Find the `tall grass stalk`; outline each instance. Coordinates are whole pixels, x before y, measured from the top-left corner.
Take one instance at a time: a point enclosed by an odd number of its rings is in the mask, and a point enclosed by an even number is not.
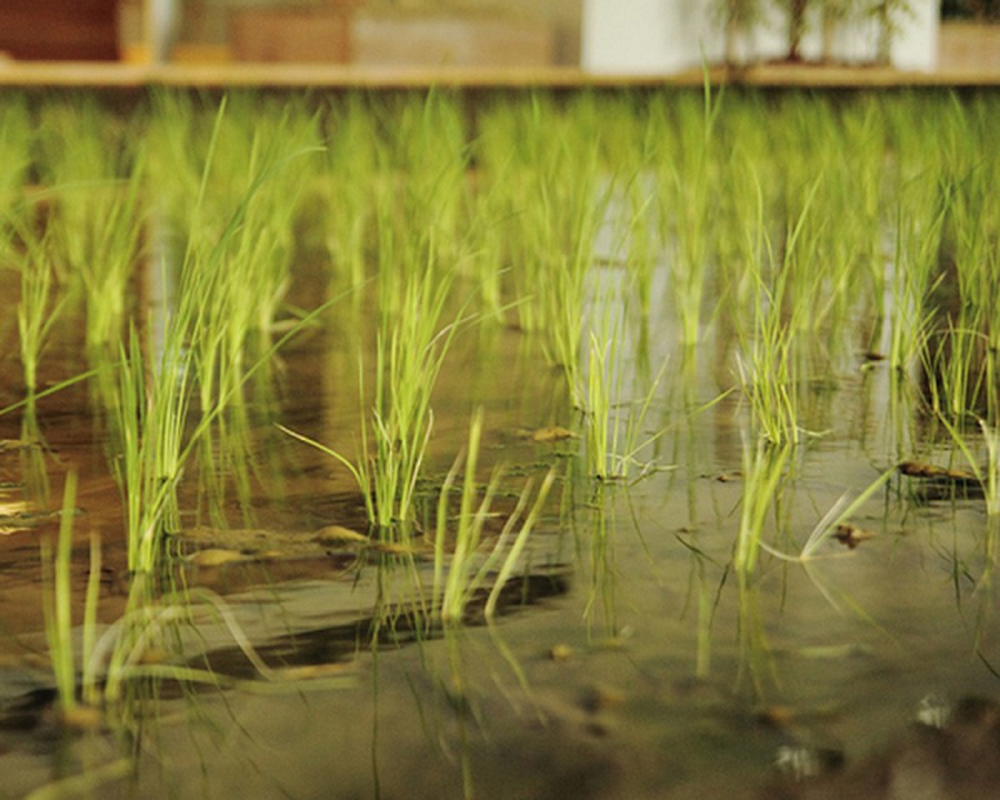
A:
[[[737,356],[741,384],[750,401],[751,415],[756,433],[775,446],[799,443],[802,431],[799,418],[798,392],[803,376],[800,364],[802,333],[811,331],[808,321],[809,309],[794,293],[795,282],[801,282],[808,267],[803,263],[799,247],[819,181],[815,181],[793,226],[787,233],[781,254],[776,254],[765,226],[761,188],[757,185],[757,225],[745,233],[751,242],[747,251],[755,255],[749,263],[752,304],[752,331],[740,328],[741,352]],[[774,276],[769,281],[767,264],[773,264]]]

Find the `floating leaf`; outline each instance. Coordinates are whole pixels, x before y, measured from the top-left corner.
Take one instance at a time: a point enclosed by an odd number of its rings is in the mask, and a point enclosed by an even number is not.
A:
[[[371,541],[369,537],[351,529],[338,525],[329,525],[317,531],[313,537],[313,540],[322,544],[339,544],[347,542],[351,542],[367,544]]]
[[[240,551],[217,548],[211,548],[197,551],[187,558],[188,561],[199,566],[211,567],[218,566],[233,562],[244,560],[245,556]]]
[[[557,426],[548,426],[535,430],[531,435],[531,439],[536,442],[541,443],[547,443],[565,440],[572,438],[576,438],[576,434],[563,427]]]

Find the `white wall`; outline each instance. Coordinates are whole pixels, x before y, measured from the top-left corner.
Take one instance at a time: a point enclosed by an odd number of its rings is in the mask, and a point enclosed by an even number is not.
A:
[[[717,62],[724,56],[721,24],[714,17],[710,0],[584,0],[581,51],[581,63],[584,70],[605,74],[663,74],[700,65],[703,55],[710,62]],[[914,14],[899,17],[900,29],[892,46],[892,64],[902,69],[933,70],[937,63],[940,0],[909,0]],[[739,47],[740,56],[749,61],[778,58],[787,53],[783,18],[777,10],[768,5],[766,18]],[[834,41],[834,55],[839,59],[856,62],[872,61],[876,54],[878,27],[873,21],[842,28]],[[802,42],[802,53],[808,58],[817,58],[821,51],[821,39],[817,17]]]

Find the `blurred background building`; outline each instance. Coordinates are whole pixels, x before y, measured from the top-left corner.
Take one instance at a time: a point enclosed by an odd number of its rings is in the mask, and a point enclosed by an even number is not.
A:
[[[496,0],[4,0],[0,6],[0,52],[10,59],[33,60],[212,63],[235,62],[281,62],[367,66],[462,67],[578,67],[594,73],[655,75],[722,61],[745,63],[790,59],[808,62],[867,63],[882,61],[904,69],[1000,69],[1000,0]]]

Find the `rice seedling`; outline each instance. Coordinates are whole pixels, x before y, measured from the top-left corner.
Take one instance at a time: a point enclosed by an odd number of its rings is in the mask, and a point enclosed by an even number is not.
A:
[[[82,697],[78,697],[77,655],[72,636],[73,625],[72,616],[71,555],[77,486],[77,474],[71,471],[66,478],[55,554],[47,537],[41,540],[41,555],[45,630],[57,693],[57,704],[63,720],[68,724],[86,724],[88,717],[78,712],[80,700],[88,707],[96,707],[97,693],[97,679],[88,661],[96,645],[97,605],[100,584],[101,564],[100,540],[95,536],[91,536],[89,569],[84,607],[80,661],[83,666],[82,683]]]
[[[72,520],[74,512],[76,479],[75,472],[67,475],[54,571],[52,545],[46,537],[41,541],[41,554],[46,591],[43,595],[46,621],[46,632],[60,706],[64,714],[71,712],[77,703],[73,645],[71,639],[72,622],[71,617],[70,553],[72,545]]]
[[[820,230],[814,221],[818,213],[816,205],[825,177],[814,178],[803,196],[795,201],[794,215],[778,246],[774,243],[767,227],[764,194],[753,168],[749,172],[755,183],[755,219],[744,213],[746,243],[743,248],[745,270],[739,290],[748,308],[736,324],[740,343],[737,360],[741,385],[750,402],[751,417],[757,433],[774,444],[798,443],[806,430],[802,424],[801,391],[811,376],[829,371],[829,364],[816,365],[816,357],[828,358],[829,345],[824,347],[820,335],[832,307],[824,300],[818,305],[815,297],[826,298],[831,290],[828,283],[841,288],[852,281],[848,263],[831,263],[819,252]]]
[[[315,119],[294,106],[283,109],[280,114],[266,106],[253,129],[245,124],[253,107],[244,99],[243,106],[230,113],[226,101],[219,105],[208,144],[180,271],[179,317],[189,318],[192,327],[189,345],[198,351],[196,362],[202,412],[208,414],[217,403],[238,399],[248,363],[269,349],[275,319],[290,282],[290,268],[293,246],[293,223],[310,158],[318,149]],[[220,184],[239,189],[223,198],[215,197],[210,188]]]
[[[396,188],[399,205],[399,219],[404,223],[406,231],[428,231],[434,234],[421,244],[434,248],[430,256],[437,263],[451,263],[457,260],[465,234],[468,199],[467,171],[469,164],[468,139],[460,105],[453,93],[433,87],[426,95],[405,99],[393,119],[385,153],[392,176],[397,169],[404,183]],[[410,233],[402,232],[404,238],[410,238]]]
[[[540,343],[546,358],[564,372],[574,403],[582,406],[579,377],[584,338],[583,329],[587,275],[594,259],[594,246],[615,187],[602,174],[601,156],[593,98],[587,96],[562,113],[549,97],[534,94],[522,108],[500,108],[483,120],[477,158],[484,165],[478,179],[486,187],[483,191],[496,208],[496,239],[503,239],[510,270],[504,273],[509,280],[521,328],[540,332]]]
[[[638,455],[662,436],[669,429],[663,428],[649,435],[644,434],[645,420],[667,366],[665,362],[653,380],[643,400],[638,405],[625,397],[625,383],[626,365],[624,361],[623,332],[618,328],[611,337],[602,343],[595,332],[591,332],[586,391],[585,421],[588,473],[599,480],[628,480],[632,465],[642,466],[641,477],[646,476],[654,468],[652,462],[641,464],[637,459]]]
[[[331,258],[335,276],[346,275],[349,285],[359,289],[367,279],[374,237],[375,217],[372,189],[381,180],[375,119],[359,94],[353,93],[330,113],[326,160],[321,174],[319,191],[324,204],[324,228],[326,246]],[[360,300],[361,294],[356,293],[355,298]]]
[[[933,231],[939,230],[940,218],[928,220],[907,214],[905,218],[900,208],[896,225],[896,245],[889,280],[891,287],[889,364],[900,376],[905,377],[921,357],[931,324],[927,311],[927,298],[933,286],[932,266],[936,259],[936,238]]]
[[[363,424],[359,452],[355,461],[328,447],[279,425],[283,431],[331,456],[348,468],[363,493],[370,522],[382,535],[407,537],[414,518],[415,494],[433,424],[432,391],[454,337],[465,320],[461,311],[451,323],[438,328],[450,291],[451,279],[438,277],[429,262],[422,274],[409,274],[402,280],[401,307],[397,315],[385,314],[381,319],[375,345],[375,385],[371,403],[370,428]],[[366,403],[363,374],[359,386],[362,404]]]
[[[269,348],[274,323],[291,281],[290,268],[295,249],[295,225],[304,195],[303,189],[321,151],[317,116],[298,103],[285,103],[280,106],[258,100],[233,107],[226,117],[239,122],[247,156],[244,162],[227,160],[234,155],[230,151],[224,164],[214,155],[212,169],[228,172],[240,169],[246,191],[236,195],[239,201],[223,236],[224,242],[235,221],[236,233],[228,243],[233,247],[225,256],[227,285],[232,285],[222,312],[231,316],[248,316],[247,328],[257,336],[256,341],[245,336],[239,343],[252,359],[258,357]]]
[[[12,253],[15,242],[17,226],[9,223],[10,218],[17,220],[30,209],[24,200],[25,186],[31,162],[31,148],[33,135],[32,124],[24,96],[17,94],[3,97],[2,112],[0,116],[0,161],[4,166],[0,179],[0,263],[6,264]]]
[[[126,348],[122,344],[118,391],[114,409],[114,423],[121,451],[113,463],[116,477],[123,495],[128,546],[128,564],[130,572],[149,572],[158,561],[163,530],[179,530],[179,522],[176,504],[176,488],[181,476],[186,451],[185,432],[190,391],[190,373],[191,351],[184,349],[179,336],[173,336],[153,374],[147,372],[138,333],[133,328]]]
[[[677,132],[676,151],[658,155],[658,186],[662,212],[661,235],[664,245],[671,250],[671,284],[677,313],[681,320],[682,340],[688,348],[697,343],[701,334],[702,310],[709,265],[709,242],[713,239],[711,211],[717,196],[714,151],[714,131],[721,107],[721,94],[713,98],[706,82],[703,98],[685,94],[677,98],[677,121],[661,119],[658,139],[670,141],[669,133],[664,128],[676,122]]]
[[[963,433],[961,427],[950,421],[948,415],[940,413],[938,417],[947,430],[982,489],[985,500],[987,514],[991,519],[1000,516],[1000,429],[987,423],[985,419],[977,418],[982,444],[985,450],[985,464],[978,458],[969,436]]]
[[[21,281],[21,295],[17,311],[20,352],[26,389],[29,397],[35,395],[38,387],[38,369],[42,351],[66,301],[66,295],[59,296],[54,267],[50,254],[50,239],[47,234],[35,231],[31,223],[17,223],[19,242],[24,251],[19,257],[19,266]]]
[[[110,404],[114,412],[112,423],[120,451],[113,461],[115,474],[124,498],[130,572],[146,573],[153,570],[159,560],[163,535],[180,529],[176,490],[190,456],[228,405],[230,397],[224,396],[189,430],[189,412],[193,389],[195,351],[186,346],[194,322],[182,306],[178,314],[170,318],[162,350],[157,361],[144,356],[139,333],[132,328],[127,347],[121,346],[117,393]],[[276,341],[245,370],[241,381],[230,390],[236,393],[287,343],[344,296],[335,295],[313,309]]]
[[[820,547],[826,542],[866,503],[883,487],[896,472],[896,467],[894,466],[885,471],[862,491],[851,500],[851,493],[845,493],[827,512],[813,528],[803,545],[799,554],[791,555],[782,552],[762,542],[760,546],[773,556],[786,561],[795,561],[803,563],[815,558]]]
[[[540,486],[527,516],[522,519],[531,497],[533,482],[529,479],[520,494],[515,509],[507,518],[498,537],[486,554],[482,553],[484,523],[492,516],[491,506],[504,474],[503,468],[494,469],[480,500],[477,491],[476,474],[482,430],[482,411],[478,410],[471,421],[467,449],[457,457],[445,479],[439,494],[434,544],[434,575],[432,589],[432,608],[439,609],[441,622],[447,627],[461,623],[470,600],[487,582],[489,576],[496,571],[483,613],[489,621],[494,618],[501,592],[517,566],[532,531],[536,526],[545,502],[555,478],[555,472],[550,470]],[[457,517],[451,516],[450,509],[454,482],[464,462],[464,473]],[[446,544],[449,537],[454,543],[450,556],[446,556]],[[449,531],[453,519],[455,528]]]
[[[752,417],[757,434],[776,446],[799,442],[800,430],[796,393],[797,387],[793,346],[794,326],[782,316],[782,303],[788,272],[781,272],[771,287],[766,283],[758,257],[751,262],[750,268],[754,285],[752,291],[752,332],[747,332],[740,324],[741,353],[737,356],[740,380],[745,394],[749,397]],[[758,221],[756,236],[763,236],[762,201],[758,193]],[[750,249],[759,254],[764,246],[757,241]]]
[[[271,127],[263,124],[246,147],[248,161],[242,164],[247,191],[231,205],[230,216],[215,229],[211,220],[224,218],[217,207],[209,207],[209,184],[218,178],[217,169],[236,170],[233,162],[220,163],[215,156],[223,133],[227,106],[224,102],[215,114],[193,207],[207,214],[188,235],[174,311],[167,313],[159,342],[151,340],[154,352],[146,357],[135,330],[120,351],[119,382],[109,403],[121,451],[114,468],[123,494],[129,543],[129,569],[134,572],[151,571],[159,556],[163,533],[179,529],[176,489],[189,454],[223,412],[240,394],[246,382],[296,330],[296,326],[274,346],[270,343],[273,318],[288,281],[292,211],[283,216],[274,213],[277,196],[294,208],[294,189],[279,181],[302,176],[291,164],[313,150],[302,144],[313,124],[295,118],[293,110],[286,110]],[[189,408],[195,384],[200,392],[202,422],[188,433]],[[167,281],[169,266],[162,263],[160,278]],[[223,454],[223,458],[241,458],[241,452]],[[213,465],[210,460],[203,467],[210,473]],[[218,440],[233,445],[233,437]],[[319,309],[306,316],[313,320]]]
[[[787,475],[786,469],[792,450],[791,444],[786,443],[782,446],[774,446],[758,438],[749,443],[744,435],[742,472],[743,484],[739,529],[734,550],[733,565],[738,574],[751,575],[755,570],[762,542],[768,512],[778,500]]]
[[[42,177],[53,209],[45,223],[52,240],[51,255],[61,274],[82,282],[87,316],[86,341],[88,353],[99,347],[115,350],[123,332],[127,283],[139,251],[142,216],[140,191],[145,182],[142,150],[135,126],[116,126],[114,117],[102,111],[92,98],[61,104],[46,104],[41,111],[37,136]]]

